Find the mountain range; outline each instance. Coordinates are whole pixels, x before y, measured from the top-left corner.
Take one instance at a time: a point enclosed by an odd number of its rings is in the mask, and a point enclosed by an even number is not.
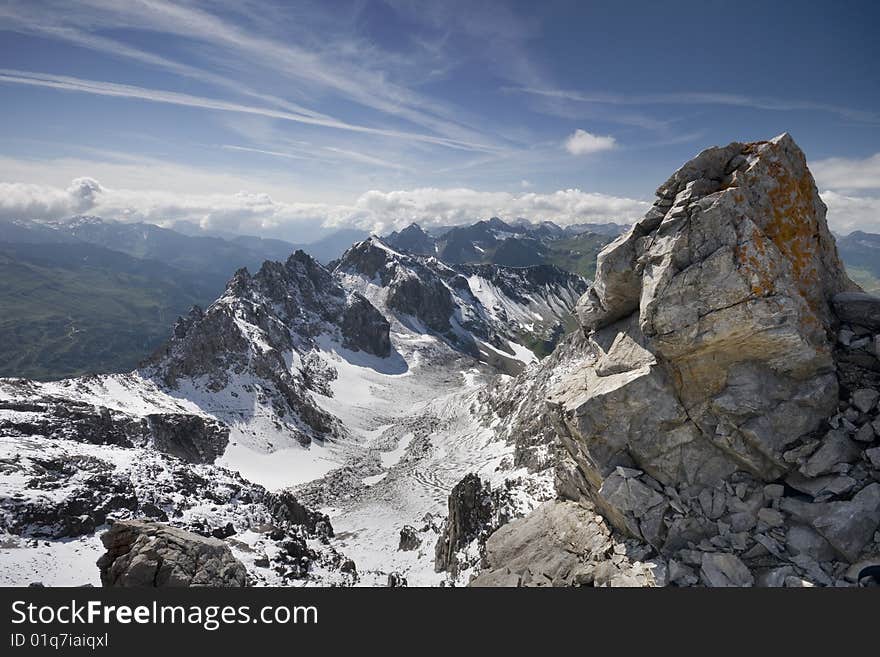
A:
[[[85,216],[50,222],[16,220],[0,222],[0,265],[4,271],[0,289],[0,376],[24,376],[46,379],[58,378],[91,372],[129,370],[168,338],[175,317],[186,314],[192,305],[207,306],[222,292],[233,272],[242,266],[257,270],[265,260],[284,260],[299,247],[283,241],[244,236],[227,239],[214,236],[188,235],[146,223],[126,223]],[[325,262],[337,257],[355,240],[367,234],[346,229],[308,246],[310,252]]]
[[[302,245],[251,236],[197,234],[198,227],[176,225],[174,230],[146,223],[127,223],[85,216],[47,222],[19,220],[0,222],[0,266],[5,274],[0,289],[0,345],[0,376],[23,376],[41,379],[54,379],[92,372],[130,371],[169,336],[174,317],[186,314],[192,305],[207,306],[222,292],[233,273],[243,266],[256,272],[266,260],[283,261],[300,248],[323,264],[334,264],[351,245],[364,239],[368,233],[357,229],[342,229],[312,244]],[[597,253],[627,228],[618,224],[582,224],[562,227],[550,221],[535,224],[521,219],[507,222],[495,217],[468,225],[425,229],[415,223],[384,236],[383,243],[410,256],[430,256],[448,265],[500,265],[506,267],[555,266],[588,279],[593,278]],[[838,239],[838,249],[853,278],[869,291],[880,291],[880,236],[860,231]],[[531,344],[539,355],[547,353],[547,341]]]
[[[385,239],[371,234],[325,265],[303,251],[236,271],[213,302],[177,318],[166,341],[134,370],[45,381],[0,377],[0,584],[160,586],[166,585],[573,586],[855,586],[874,577],[880,546],[880,298],[865,293],[847,276],[804,154],[788,134],[773,139],[708,148],[671,175],[642,219],[600,251],[593,282],[546,262],[524,266],[442,260],[438,254],[469,227],[483,252],[512,239],[549,245],[566,237],[548,226],[518,227],[497,220],[434,235],[413,227]],[[847,249],[869,254],[873,240],[859,235]]]
[[[867,291],[876,294],[880,294],[880,235],[860,231],[856,231],[846,236],[837,238],[838,249],[851,277]]]
[[[417,224],[412,224],[398,232],[393,232],[384,239],[394,248],[418,255],[432,255],[447,263],[494,264],[512,267],[524,267],[540,264],[553,264],[588,278],[595,272],[595,257],[603,246],[626,230],[626,226],[615,224],[585,224],[563,227],[549,221],[534,224],[523,220],[507,223],[496,217],[472,224],[427,232]]]
[[[283,261],[266,260],[255,273],[240,267],[217,299],[204,310],[197,306],[174,322],[170,338],[135,370],[124,374],[102,374],[42,383],[22,378],[0,379],[0,462],[7,477],[0,478],[0,526],[9,533],[60,541],[75,553],[74,577],[83,577],[82,559],[92,559],[97,531],[111,517],[122,521],[129,512],[175,523],[196,534],[228,538],[233,531],[253,568],[264,568],[258,578],[266,584],[291,585],[299,581],[347,584],[384,581],[388,574],[362,561],[356,572],[328,541],[334,531],[325,515],[315,511],[329,495],[344,494],[353,502],[386,476],[410,445],[420,442],[428,450],[427,435],[443,428],[452,438],[473,433],[462,414],[482,381],[498,373],[516,376],[537,359],[536,352],[551,352],[571,324],[574,304],[588,286],[582,277],[547,264],[522,269],[490,265],[447,265],[434,257],[404,254],[373,235],[351,247],[328,268],[299,249]],[[425,495],[440,500],[486,434],[476,431],[461,452],[443,454],[443,465],[423,474],[414,505]],[[42,556],[11,539],[19,577]],[[279,490],[295,483],[305,486],[296,499]],[[326,476],[328,484],[308,489],[309,483]],[[270,527],[237,533],[233,526]],[[46,467],[62,471],[45,479]],[[384,533],[397,529],[373,524]],[[85,463],[84,471],[67,464]]]

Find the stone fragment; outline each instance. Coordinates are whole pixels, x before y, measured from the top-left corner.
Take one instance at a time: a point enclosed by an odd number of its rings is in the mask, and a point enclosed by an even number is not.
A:
[[[864,388],[853,391],[852,398],[852,403],[857,409],[863,413],[867,413],[873,410],[880,396],[880,391],[868,388]]]
[[[844,475],[829,475],[812,478],[804,476],[798,473],[793,473],[786,478],[786,483],[794,489],[818,499],[842,495],[852,490],[857,484],[854,478]]]
[[[770,528],[783,526],[785,522],[783,514],[777,510],[769,508],[763,508],[758,511],[758,522],[766,528]]]
[[[880,331],[880,298],[863,292],[847,292],[835,295],[833,302],[836,313],[841,320],[848,323],[858,325],[873,331]]]
[[[669,565],[669,582],[681,586],[692,586],[698,582],[698,577],[692,568],[684,564],[674,560],[670,560]]]
[[[806,555],[822,561],[826,561],[834,558],[835,552],[832,546],[812,528],[805,525],[796,524],[789,527],[785,540],[785,547],[791,556]]]
[[[874,469],[880,470],[880,447],[875,447],[865,451],[865,454]]]
[[[763,487],[764,497],[769,500],[774,500],[779,499],[783,496],[784,492],[784,486],[780,484],[769,484]]]
[[[736,555],[727,553],[707,553],[703,555],[700,573],[701,578],[707,586],[718,587],[747,587],[754,585],[754,577],[747,567]]]
[[[820,447],[799,470],[805,477],[816,477],[822,474],[830,473],[838,463],[851,463],[857,460],[860,453],[858,446],[851,441],[846,435],[839,431],[830,431],[824,438]]]
[[[871,423],[866,423],[860,427],[853,436],[854,440],[865,443],[873,442],[875,435],[875,431]]]
[[[873,482],[861,490],[848,501],[837,501],[812,504],[788,498],[782,500],[781,509],[812,527],[831,544],[840,557],[849,562],[856,560],[863,549],[873,540],[874,534],[880,524],[880,483]]]

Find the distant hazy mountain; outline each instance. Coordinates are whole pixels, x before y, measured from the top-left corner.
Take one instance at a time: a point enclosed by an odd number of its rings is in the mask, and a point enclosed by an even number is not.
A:
[[[174,320],[195,304],[208,302],[216,292],[210,282],[157,261],[134,258],[126,254],[90,244],[48,241],[43,243],[0,243],[0,377],[25,377],[52,379],[92,372],[129,370],[167,338]]]
[[[509,223],[495,217],[469,225],[426,231],[415,223],[400,231],[389,234],[384,240],[398,250],[417,255],[436,255],[440,260],[452,264],[495,264],[511,267],[522,267],[546,264],[552,264],[586,277],[591,277],[595,271],[595,257],[600,249],[627,228],[617,224],[585,224],[563,227],[548,221],[537,224],[520,219]]]
[[[298,247],[280,240],[270,240],[253,237],[237,237],[232,240],[211,236],[191,236],[147,223],[125,223],[88,216],[80,216],[47,224],[60,234],[78,241],[121,252],[136,258],[156,260],[170,266],[213,278],[218,295],[236,269],[244,266],[257,270],[266,259],[285,259]],[[39,230],[39,224],[32,224],[33,230]]]
[[[839,252],[847,268],[848,274],[866,290],[875,294],[880,294],[880,235],[860,231],[856,231],[844,237],[837,237],[837,243]]]
[[[567,235],[576,235],[585,232],[589,232],[607,235],[612,237],[616,237],[628,230],[629,226],[610,222],[605,223],[585,223],[568,225],[564,229]]]
[[[354,243],[364,240],[369,236],[368,232],[358,229],[350,229],[346,228],[337,231],[314,242],[298,245],[297,248],[303,250],[321,263],[326,265],[337,259]]]
[[[282,240],[245,236],[218,237],[201,234],[188,234],[146,223],[123,223],[87,215],[52,222],[0,221],[0,371],[0,375],[49,379],[76,375],[92,371],[113,372],[129,370],[167,338],[174,320],[195,304],[208,306],[224,289],[235,272],[243,266],[256,273],[265,261],[285,261],[298,247]],[[322,262],[335,260],[354,242],[367,236],[363,231],[345,229],[302,248]]]

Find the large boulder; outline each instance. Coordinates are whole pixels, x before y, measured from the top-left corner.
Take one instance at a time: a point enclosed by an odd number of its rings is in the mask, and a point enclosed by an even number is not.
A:
[[[223,452],[228,444],[229,428],[214,419],[192,414],[178,413],[147,414],[143,421],[146,425],[146,433],[153,448],[192,463],[213,463]]]
[[[654,564],[632,563],[626,558],[623,546],[614,542],[602,518],[588,507],[574,502],[552,501],[540,506],[527,516],[504,525],[489,537],[486,543],[485,568],[468,584],[473,587],[522,586],[534,587],[549,586],[651,586],[655,584]]]
[[[862,292],[845,292],[835,296],[833,300],[835,310],[838,316],[842,321],[876,331],[880,331],[880,297],[873,296]]]
[[[441,529],[441,533],[435,548],[435,568],[437,572],[448,571],[454,575],[458,572],[457,552],[484,533],[495,528],[491,526],[495,511],[491,487],[483,482],[477,474],[469,473],[452,489],[448,502],[448,516]]]
[[[662,485],[714,486],[739,470],[771,482],[793,467],[782,456],[835,410],[838,396],[830,336],[833,320],[832,297],[855,287],[846,276],[825,220],[825,210],[802,153],[787,133],[770,141],[710,148],[682,167],[658,191],[658,200],[642,221],[600,253],[596,281],[578,305],[579,319],[592,344],[596,364],[565,375],[552,392],[550,400],[559,413],[565,441],[587,478],[598,504],[618,527],[635,533],[642,512],[656,505],[649,498],[635,499],[607,482],[618,466],[637,468]]]
[[[206,537],[159,523],[133,520],[116,522],[100,537],[107,551],[98,561],[103,586],[142,587],[237,587],[246,586],[248,582],[244,565],[234,557],[228,546],[221,540],[211,537]]]
[[[561,453],[556,459],[557,495],[593,504],[615,530],[668,564],[671,584],[715,586],[837,584],[848,564],[880,553],[880,471],[871,456],[879,439],[880,360],[875,352],[879,300],[862,293],[846,275],[804,155],[788,134],[770,140],[708,149],[678,170],[657,192],[658,199],[643,219],[599,253],[595,282],[576,306],[581,336],[562,343],[553,356],[512,384],[542,395]],[[528,433],[542,424],[516,410],[500,426],[520,444],[534,442]],[[495,550],[494,572],[519,561],[515,550]],[[531,531],[528,523],[512,524],[497,535]],[[504,544],[527,550],[529,544],[509,536]]]
[[[709,149],[680,169],[658,191],[659,200],[645,218],[599,254],[597,280],[578,308],[583,329],[592,335],[599,367],[574,373],[559,385],[553,398],[582,451],[582,460],[598,482],[624,462],[640,466],[660,482],[715,483],[740,468],[770,481],[789,468],[782,457],[789,445],[816,428],[838,402],[829,334],[832,321],[831,298],[850,287],[825,220],[825,213],[803,155],[787,134],[770,141]]]

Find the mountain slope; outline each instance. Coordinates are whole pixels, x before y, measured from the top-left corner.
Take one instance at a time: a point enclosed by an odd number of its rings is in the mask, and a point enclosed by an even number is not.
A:
[[[625,227],[616,224],[596,225],[596,232],[592,231],[593,224],[563,228],[550,221],[534,224],[524,220],[507,223],[496,217],[470,225],[436,230],[433,235],[425,232],[415,223],[399,232],[394,232],[382,239],[396,250],[415,255],[434,255],[446,264],[494,264],[509,267],[525,267],[550,263],[572,273],[589,278],[595,273],[595,257],[602,248],[616,237]]]
[[[535,357],[525,345],[542,355],[549,352],[564,332],[574,303],[586,288],[586,280],[549,265],[521,268],[509,268],[496,265],[448,265],[433,257],[410,255],[394,250],[376,236],[353,246],[341,259],[333,271],[346,287],[360,290],[379,308],[395,316],[401,321],[423,327],[465,353],[516,371]]]
[[[181,276],[179,271],[154,261],[136,259],[120,253],[86,244],[52,242],[42,244],[0,243],[0,376],[19,376],[37,378],[61,378],[93,371],[127,371],[167,338],[174,318],[196,303],[202,303],[213,294],[213,285],[196,277]]]
[[[173,320],[194,305],[208,305],[222,292],[233,272],[242,266],[260,266],[264,260],[285,260],[295,248],[286,242],[242,236],[231,241],[215,237],[190,236],[149,224],[107,221],[94,217],[77,217],[55,222],[0,221],[0,248],[4,276],[0,282],[0,330],[4,339],[0,351],[0,375],[55,379],[91,372],[117,372],[130,370],[170,335]]]
[[[875,294],[880,294],[880,235],[857,231],[837,240],[839,252],[847,268],[849,275],[866,290]]]

